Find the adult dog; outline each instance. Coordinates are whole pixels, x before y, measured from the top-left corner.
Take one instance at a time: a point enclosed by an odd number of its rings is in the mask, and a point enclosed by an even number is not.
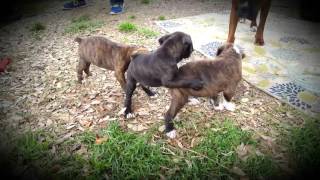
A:
[[[145,53],[149,53],[148,49],[132,45],[125,45],[114,42],[103,37],[93,36],[94,37],[82,38],[78,37],[74,40],[79,43],[79,47],[78,51],[79,55],[79,62],[77,66],[77,70],[78,82],[81,83],[83,79],[83,70],[89,77],[91,74],[89,70],[91,64],[110,70],[115,70],[115,76],[117,80],[120,84],[123,90],[125,90],[126,81],[125,77],[125,73],[131,61],[131,56],[137,53],[141,54]],[[147,88],[143,87],[147,94],[152,95]]]
[[[157,87],[162,86],[170,88],[191,88],[197,90],[201,89],[203,85],[202,81],[195,79],[189,80],[185,80],[181,77],[178,81],[176,78],[178,71],[177,63],[181,61],[182,59],[190,57],[190,56],[193,51],[193,44],[190,36],[182,32],[175,32],[164,36],[159,39],[160,47],[153,52],[148,54],[137,54],[133,56],[133,59],[130,64],[127,71],[127,76],[126,93],[124,113],[125,117],[131,117],[132,110],[131,108],[132,100],[132,96],[138,82],[143,86]]]
[[[203,81],[204,85],[202,89],[197,91],[189,88],[176,88],[170,89],[171,99],[171,104],[168,110],[165,115],[165,131],[168,137],[173,138],[176,136],[176,132],[174,129],[174,125],[172,121],[178,112],[188,101],[188,96],[203,97],[208,97],[212,98],[216,101],[220,92],[222,92],[225,99],[224,105],[227,109],[231,110],[235,110],[235,105],[230,102],[235,93],[236,88],[238,84],[242,77],[241,62],[245,55],[239,48],[230,43],[228,43],[218,48],[217,57],[213,60],[202,60],[198,61],[190,62],[180,67],[176,77],[177,81],[181,79],[190,80],[199,79]]]
[[[263,35],[266,21],[269,11],[271,4],[271,0],[232,0],[232,4],[229,22],[229,30],[228,35],[227,42],[232,43],[235,41],[235,33],[237,26],[237,25],[239,18],[245,18],[251,20],[251,27],[255,27],[257,25],[256,21],[257,15],[259,10],[261,10],[260,15],[260,19],[259,24],[256,31],[255,40],[254,44],[261,46],[265,45],[264,44],[264,40]]]

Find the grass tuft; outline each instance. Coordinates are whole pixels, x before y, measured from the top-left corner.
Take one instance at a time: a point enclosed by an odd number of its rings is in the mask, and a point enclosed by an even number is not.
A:
[[[38,33],[46,29],[46,26],[43,24],[39,22],[35,22],[37,23],[32,24],[30,30],[30,31],[34,33]]]
[[[141,3],[144,4],[150,4],[151,0],[141,0]]]
[[[250,140],[251,135],[248,131],[243,131],[239,128],[233,125],[231,121],[227,121],[222,124],[216,126],[211,130],[207,131],[205,137],[198,146],[193,149],[196,153],[191,152],[187,154],[187,159],[191,162],[191,166],[186,163],[182,164],[182,170],[177,175],[183,179],[187,179],[200,178],[200,179],[215,178],[221,179],[227,178],[231,178],[231,174],[229,170],[235,162],[239,161],[235,152],[236,147],[242,143],[247,144],[254,143]],[[199,154],[204,155],[203,157],[199,156]]]
[[[137,26],[135,24],[128,22],[125,22],[121,23],[118,27],[119,30],[123,32],[133,32],[137,31]]]
[[[136,16],[135,15],[131,15],[130,14],[129,19],[136,19]]]
[[[165,16],[159,16],[159,18],[157,19],[161,20],[165,20],[166,19]]]
[[[109,172],[108,174],[109,178],[114,179],[134,179],[155,178],[159,178],[161,173],[161,165],[164,166],[169,163],[169,158],[163,155],[160,149],[160,145],[152,145],[148,144],[148,137],[144,136],[136,135],[131,133],[127,133],[121,130],[118,124],[112,123],[107,130],[105,130],[101,135],[109,139],[104,143],[97,145],[93,143],[88,143],[91,158],[89,160],[91,167],[92,165],[93,173],[96,177],[101,177],[105,172]]]
[[[308,119],[303,127],[298,127],[294,128],[290,131],[287,143],[288,143],[288,148],[292,165],[295,170],[296,175],[303,177],[308,174],[317,174],[320,170],[320,152],[320,122],[316,120],[312,119]]]
[[[14,141],[15,143],[11,156],[14,163],[18,162],[18,166],[38,167],[34,170],[40,170],[40,175],[46,175],[55,179],[81,179],[85,177],[88,179],[160,179],[164,176],[170,179],[226,179],[237,178],[235,174],[229,171],[235,166],[241,168],[250,178],[255,179],[272,177],[276,173],[277,166],[270,157],[251,155],[246,162],[241,161],[237,156],[236,149],[241,143],[255,146],[257,142],[252,140],[250,132],[242,130],[233,124],[232,121],[227,120],[220,124],[216,124],[210,129],[204,133],[204,137],[200,143],[192,149],[182,149],[173,148],[165,142],[150,143],[151,137],[157,129],[155,126],[149,133],[142,135],[123,131],[116,122],[108,124],[108,128],[101,130],[98,136],[105,141],[98,143],[96,134],[92,132],[85,132],[69,143],[62,143],[59,148],[52,154],[52,146],[56,147],[48,134],[40,133],[29,133]],[[84,157],[69,149],[75,145],[71,143],[81,144],[81,149],[85,149]]]
[[[160,34],[156,32],[146,28],[139,28],[138,31],[139,34],[147,38],[155,37],[159,35]]]
[[[103,22],[94,20],[91,20],[89,16],[88,15],[84,15],[77,18],[72,19],[71,24],[65,29],[65,33],[68,33],[73,34],[85,31],[93,31],[98,28],[100,28],[103,24]]]

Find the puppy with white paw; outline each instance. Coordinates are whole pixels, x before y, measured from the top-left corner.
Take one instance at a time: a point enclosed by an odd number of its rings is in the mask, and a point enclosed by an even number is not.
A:
[[[245,55],[240,48],[230,43],[228,43],[218,48],[217,57],[213,60],[203,60],[190,62],[180,67],[176,79],[188,79],[186,80],[200,79],[204,83],[203,88],[197,91],[191,88],[170,88],[171,100],[171,104],[168,110],[165,115],[165,125],[167,136],[171,138],[173,133],[175,134],[174,126],[172,121],[175,117],[179,111],[188,101],[188,96],[201,97],[208,97],[212,98],[215,102],[216,108],[222,110],[225,108],[230,111],[235,111],[235,103],[230,102],[235,93],[238,84],[242,78],[242,64],[241,60],[245,57]],[[223,95],[221,103],[216,103],[221,92]]]

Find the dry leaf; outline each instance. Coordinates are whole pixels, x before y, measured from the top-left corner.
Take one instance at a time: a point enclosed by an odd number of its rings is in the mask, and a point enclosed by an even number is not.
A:
[[[236,148],[236,152],[238,156],[241,160],[246,161],[249,156],[250,152],[252,151],[252,147],[249,145],[245,145],[242,143]]]
[[[165,125],[163,125],[159,127],[158,130],[160,132],[164,132],[165,128]]]
[[[102,138],[97,135],[96,136],[95,144],[99,145],[107,141],[108,139],[108,137],[102,137]]]
[[[180,147],[182,149],[184,149],[184,147],[180,141],[176,139],[175,140],[179,148]]]
[[[247,98],[243,98],[242,97],[241,102],[245,103],[249,101],[249,99]]]
[[[235,174],[241,176],[246,176],[246,175],[243,171],[243,170],[238,167],[234,166],[236,167],[233,167],[230,171]]]
[[[86,128],[90,127],[93,123],[92,121],[82,120],[78,122],[82,125],[80,126],[82,126]]]

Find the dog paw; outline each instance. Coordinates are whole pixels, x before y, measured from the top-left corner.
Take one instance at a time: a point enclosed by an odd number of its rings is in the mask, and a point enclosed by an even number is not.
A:
[[[239,22],[241,23],[245,23],[246,19],[244,18],[240,18]]]
[[[158,98],[158,94],[153,93],[155,94],[151,95],[148,96],[152,99],[157,99]]]
[[[125,115],[126,120],[127,119],[134,118],[135,117],[134,113],[129,113]]]
[[[218,106],[213,105],[215,106],[213,106],[214,110],[220,111],[224,110],[224,105],[223,104],[219,104]]]
[[[223,105],[228,111],[235,111],[236,107],[236,105],[235,104],[231,102],[227,102],[225,101]]]
[[[171,131],[167,133],[166,132],[166,136],[170,138],[170,139],[174,139],[176,136],[176,130],[173,130]]]
[[[200,101],[198,99],[194,98],[189,98],[188,102],[189,100],[188,105],[196,105],[200,104]]]
[[[251,33],[252,32],[256,32],[257,30],[257,26],[253,26],[251,27],[250,28]]]

